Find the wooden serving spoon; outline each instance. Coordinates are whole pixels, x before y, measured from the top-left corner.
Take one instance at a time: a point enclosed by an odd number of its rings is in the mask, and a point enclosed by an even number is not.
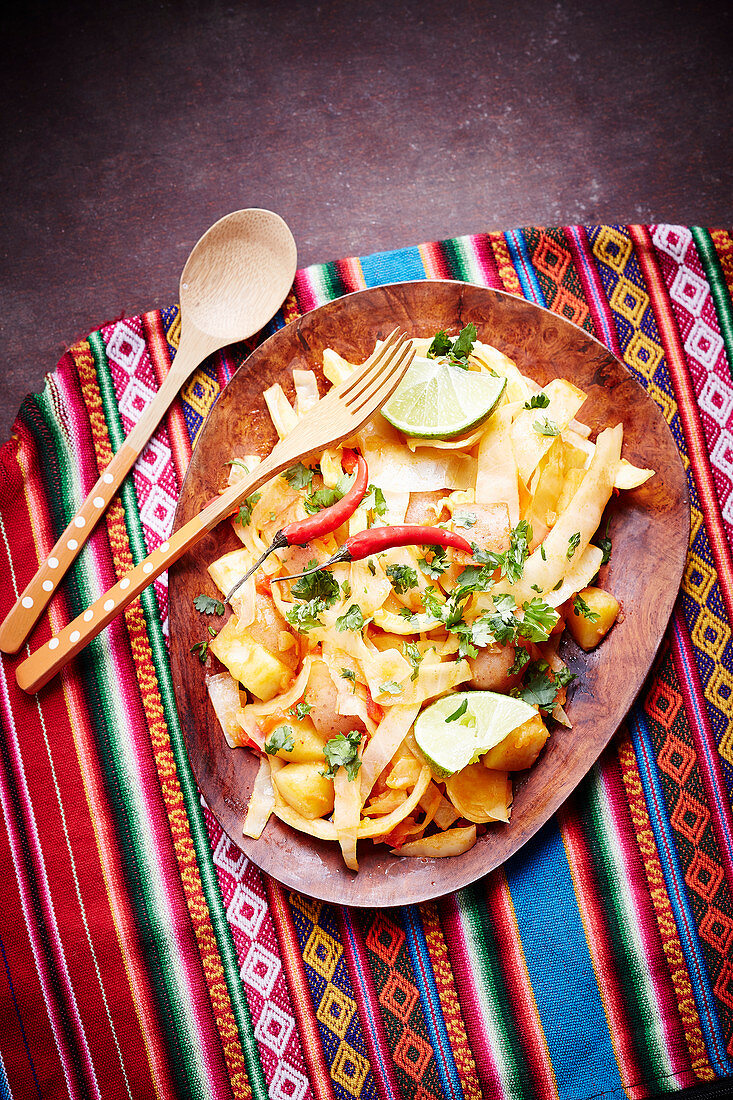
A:
[[[293,282],[296,266],[296,242],[282,217],[265,209],[247,209],[233,212],[217,221],[198,241],[185,264],[180,281],[181,336],[178,350],[163,384],[53,548],[0,626],[0,650],[9,653],[17,652],[90,535],[93,528],[190,374],[214,351],[259,332],[281,306]]]

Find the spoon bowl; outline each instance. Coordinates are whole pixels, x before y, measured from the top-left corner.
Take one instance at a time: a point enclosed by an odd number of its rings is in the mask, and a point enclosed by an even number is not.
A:
[[[233,212],[217,221],[200,239],[194,247],[184,267],[180,282],[180,301],[182,324],[192,323],[202,332],[222,342],[219,346],[247,338],[261,329],[272,317],[284,300],[293,282],[297,260],[296,245],[288,226],[280,216],[268,210],[253,208]]]
[[[196,243],[183,270],[180,283],[181,326],[179,347],[163,384],[92,489],[0,626],[0,651],[16,653],[51,598],[63,576],[86,543],[89,535],[181,388],[193,371],[214,351],[255,334],[271,319],[283,302],[293,282],[296,266],[296,244],[284,220],[272,211],[254,208],[233,212],[217,221]]]

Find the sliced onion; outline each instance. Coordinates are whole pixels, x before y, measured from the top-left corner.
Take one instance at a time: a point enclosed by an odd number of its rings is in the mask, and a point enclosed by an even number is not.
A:
[[[256,839],[260,837],[275,807],[275,800],[274,789],[271,778],[271,765],[270,758],[264,753],[260,758],[259,768],[256,776],[243,827],[243,834]]]
[[[448,829],[447,831],[404,844],[400,848],[391,850],[391,854],[400,856],[436,858],[463,854],[476,844],[476,825],[471,825],[466,827]]]

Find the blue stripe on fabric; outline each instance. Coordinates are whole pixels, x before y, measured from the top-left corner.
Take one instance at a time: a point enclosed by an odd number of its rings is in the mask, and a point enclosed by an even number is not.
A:
[[[440,1000],[435,982],[426,941],[417,910],[413,905],[402,909],[403,923],[409,953],[422,1004],[425,1019],[436,1059],[436,1063],[446,1097],[456,1100],[465,1100],[440,1005]]]
[[[508,249],[521,286],[526,298],[545,308],[546,304],[539,282],[535,273],[524,241],[519,231],[515,230],[504,233]]]
[[[0,1100],[13,1100],[12,1094],[7,1076],[1,1054],[0,1055]]]
[[[421,280],[426,278],[426,272],[418,247],[410,247],[392,251],[371,254],[360,258],[360,263],[367,287],[376,287],[386,283]]]
[[[624,1090],[581,919],[565,850],[554,819],[525,847],[522,854],[506,865],[507,878],[531,985],[561,1100],[585,1100],[589,1095]]]
[[[637,759],[644,794],[657,847],[666,858],[660,860],[670,902],[692,986],[698,1013],[705,1036],[708,1053],[715,1068],[722,1076],[731,1072],[731,1062],[725,1054],[725,1043],[720,1030],[714,999],[696,933],[696,928],[685,886],[683,874],[669,821],[659,776],[654,763],[654,754],[648,727],[638,707],[630,712],[628,722]]]
[[[7,956],[2,938],[0,938],[0,954],[2,958],[10,992],[21,1033],[24,1047],[30,1066],[31,1072],[35,1083],[38,1096],[42,1098],[42,1093],[27,1038],[26,1033],[12,980]],[[0,1058],[0,1066],[3,1076],[5,1072],[1,1057]],[[7,1096],[11,1095],[8,1084],[8,1089]],[[4,1097],[5,1093],[0,1093],[0,1097]],[[0,1085],[2,1082],[0,1075]]]
[[[372,1048],[378,1058],[378,1067],[372,1066],[372,1072],[380,1095],[386,1100],[400,1100],[391,1087],[383,1058],[383,1053],[379,1041],[374,1041]],[[365,983],[363,969],[356,944],[352,920],[348,909],[344,908],[342,913],[343,923],[343,929],[351,945],[353,964],[361,986]],[[368,1008],[368,1001],[364,997],[361,1002],[363,1007]],[[377,1083],[377,1075],[374,1071],[379,1068],[379,1075]]]

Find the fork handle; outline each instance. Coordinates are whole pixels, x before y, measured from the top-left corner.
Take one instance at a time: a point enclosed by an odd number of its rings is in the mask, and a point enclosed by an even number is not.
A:
[[[170,370],[156,394],[126,438],[48,555],[0,625],[0,652],[16,653],[54,594],[65,574],[83,548],[96,524],[137,459],[185,380],[199,362],[215,347],[217,343],[193,330],[188,340],[182,340]]]
[[[151,582],[203,538],[206,533],[227,516],[233,514],[242,500],[273,476],[293,463],[291,448],[281,444],[249,475],[232,485],[123,577],[70,623],[22,662],[16,670],[16,682],[26,692],[33,693],[43,687],[83,648],[107,626],[109,622],[146,588]]]

